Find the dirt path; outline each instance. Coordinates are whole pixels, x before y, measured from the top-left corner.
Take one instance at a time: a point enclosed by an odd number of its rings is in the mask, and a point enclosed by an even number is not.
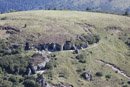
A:
[[[95,61],[101,64],[104,64],[109,67],[113,69],[112,70],[125,77],[130,80],[130,76],[125,73],[125,72],[115,65],[104,61],[102,60],[97,60]]]

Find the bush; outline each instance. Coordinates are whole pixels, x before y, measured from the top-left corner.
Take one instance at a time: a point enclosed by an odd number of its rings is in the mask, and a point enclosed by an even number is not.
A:
[[[35,81],[33,80],[28,80],[30,79],[26,80],[25,79],[24,83],[23,83],[25,87],[37,87],[37,85]]]
[[[102,72],[96,72],[95,76],[96,75],[98,77],[102,77],[103,76]]]
[[[0,83],[0,87],[12,87],[12,82],[5,80],[1,80]]]
[[[16,77],[14,76],[10,76],[9,81],[11,81],[13,83],[18,82]]]
[[[7,17],[2,17],[0,20],[7,20]]]
[[[110,79],[111,77],[111,75],[106,75],[105,77],[106,79]]]
[[[95,43],[99,42],[100,38],[100,36],[98,35],[94,35]]]
[[[130,47],[130,39],[129,37],[125,43]]]
[[[47,69],[52,70],[53,68],[53,63],[51,61],[47,63],[45,67]]]
[[[46,72],[45,75],[46,76],[48,80],[52,80],[53,76],[53,72],[50,70]]]
[[[128,85],[124,85],[121,87],[128,87]]]
[[[95,35],[92,34],[89,34],[87,35],[81,35],[85,38],[85,42],[88,42],[88,44],[91,44],[99,42],[100,38],[100,36],[98,35],[93,34]]]
[[[84,55],[82,54],[80,54],[76,56],[76,59],[81,63],[86,63],[86,59]]]

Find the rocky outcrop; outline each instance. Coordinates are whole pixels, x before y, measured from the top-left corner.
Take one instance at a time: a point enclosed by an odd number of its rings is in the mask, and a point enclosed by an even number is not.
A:
[[[89,46],[85,43],[81,43],[83,44],[77,45],[73,44],[71,41],[67,41],[62,45],[61,45],[57,43],[51,43],[43,44],[45,43],[41,44],[41,43],[37,45],[35,45],[35,48],[40,51],[44,50],[52,52],[66,50],[74,50],[79,49],[86,48]],[[26,43],[26,45],[27,45],[27,44]]]
[[[85,80],[90,81],[92,80],[92,76],[90,72],[87,71],[81,74],[81,75]]]
[[[92,34],[88,34],[86,35],[81,35],[76,38],[77,39],[70,41],[72,40],[68,40],[62,43],[59,43],[57,42],[58,43],[52,42],[53,43],[49,42],[51,43],[41,42],[36,43],[38,42],[35,43],[37,44],[30,45],[28,41],[27,43],[26,41],[24,49],[26,50],[30,50],[30,49],[34,48],[39,51],[44,51],[42,50],[52,52],[58,51],[69,50],[78,50],[83,49],[88,47],[88,44],[91,44],[98,43],[100,39],[99,35]]]
[[[60,44],[56,43],[51,43],[43,44],[45,43],[41,44],[41,43],[36,46],[34,47],[41,51],[44,50],[51,51],[52,52],[57,51],[61,51],[62,50],[62,46]]]
[[[47,62],[49,62],[49,59],[46,55],[38,54],[39,53],[35,54],[31,57],[29,63],[30,61],[30,63],[27,68],[26,71],[27,76],[28,75],[35,74],[38,72],[36,71],[44,71],[45,69],[45,65],[46,67]]]
[[[36,69],[34,67],[32,63],[31,63],[27,66],[26,73],[28,75],[35,74],[36,73]]]
[[[75,50],[75,47],[71,41],[66,41],[63,47],[63,50]]]

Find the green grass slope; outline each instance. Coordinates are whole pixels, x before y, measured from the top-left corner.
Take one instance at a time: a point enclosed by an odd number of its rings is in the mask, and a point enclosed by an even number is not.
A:
[[[52,83],[58,83],[62,82],[71,84],[75,87],[123,87],[125,85],[130,86],[129,84],[127,84],[128,79],[127,78],[112,70],[112,68],[108,67],[103,64],[101,64],[95,60],[100,59],[107,62],[111,63],[115,65],[125,72],[126,74],[130,76],[130,56],[128,55],[127,55],[129,51],[129,47],[121,40],[118,38],[124,34],[126,34],[130,37],[130,17],[128,17],[116,15],[97,13],[86,12],[68,11],[26,11],[24,12],[17,12],[13,13],[3,14],[0,15],[0,19],[5,18],[4,20],[0,20],[0,26],[12,26],[16,27],[22,31],[22,34],[10,35],[6,34],[4,30],[0,30],[0,38],[9,38],[9,40],[15,42],[15,41],[24,43],[24,41],[29,40],[33,42],[34,43],[38,41],[56,41],[60,41],[73,38],[74,37],[81,34],[88,33],[83,29],[88,29],[89,27],[94,26],[95,27],[90,30],[94,33],[95,33],[99,34],[101,38],[100,42],[89,48],[84,50],[81,50],[80,53],[84,55],[86,62],[87,63],[79,63],[76,59],[77,54],[73,54],[73,53],[69,51],[61,52],[55,52],[56,58],[57,60],[55,61],[57,66],[52,71],[52,79],[47,78],[48,76],[49,75],[45,75],[48,81]],[[92,77],[93,75],[93,80],[91,81],[87,81],[82,78],[80,78],[80,74],[75,70],[80,70],[86,70],[91,71]],[[104,76],[100,77],[95,76],[96,71],[97,72],[102,72]],[[112,75],[110,79],[108,79],[104,78],[108,75]],[[60,73],[64,73],[64,77],[60,77],[59,75]],[[26,23],[27,27],[23,29],[23,27]],[[16,40],[10,40],[10,37],[12,37]],[[115,28],[109,28],[111,27],[117,27]],[[55,39],[57,38],[61,39],[59,40]]]

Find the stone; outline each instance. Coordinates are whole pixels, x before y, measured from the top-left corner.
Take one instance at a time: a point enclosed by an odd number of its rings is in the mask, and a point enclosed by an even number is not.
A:
[[[90,74],[91,73],[87,71],[85,72],[81,75],[85,80],[91,81],[92,79],[92,75]]]
[[[28,50],[30,50],[29,42],[26,42],[25,45],[24,49],[27,51]]]
[[[73,45],[71,41],[66,41],[63,47],[63,50],[74,50],[74,49]]]

